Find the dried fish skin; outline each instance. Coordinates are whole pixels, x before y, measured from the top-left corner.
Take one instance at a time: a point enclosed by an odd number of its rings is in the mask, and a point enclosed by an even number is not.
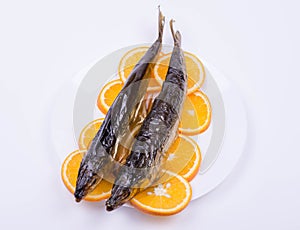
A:
[[[159,54],[161,49],[164,24],[164,17],[159,10],[159,30],[158,37],[142,58],[136,65],[130,74],[123,88],[116,98],[109,110],[100,128],[95,137],[92,141],[88,150],[81,162],[76,183],[76,187],[74,195],[77,202],[81,201],[87,194],[91,192],[102,179],[109,170],[109,163],[113,161],[114,150],[117,140],[123,137],[127,131],[130,121],[130,117],[145,94],[148,85],[149,75],[149,71],[152,67]]]
[[[173,20],[170,25],[174,41],[174,46],[171,57],[167,74],[160,93],[155,99],[151,110],[145,119],[133,145],[131,152],[126,161],[125,166],[120,169],[113,186],[110,198],[106,202],[106,207],[107,211],[111,211],[122,205],[133,197],[139,191],[151,185],[158,177],[161,171],[163,162],[168,158],[166,152],[175,138],[177,133],[180,116],[187,90],[187,79],[186,70],[183,52],[181,48],[181,36],[179,32],[174,33],[173,28]]]

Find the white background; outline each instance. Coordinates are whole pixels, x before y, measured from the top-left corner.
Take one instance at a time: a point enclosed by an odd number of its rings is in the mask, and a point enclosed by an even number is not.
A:
[[[300,63],[299,0],[227,0],[191,1],[187,0],[135,1],[131,0],[121,1],[78,1],[72,0],[58,1],[16,0],[6,1],[0,0],[0,139],[2,148],[0,171],[0,229],[30,228],[59,229],[205,229],[300,229],[300,163],[300,148],[299,69]],[[194,201],[180,214],[172,217],[154,217],[143,214],[133,209],[123,208],[111,213],[104,212],[103,204],[76,204],[61,182],[58,161],[51,153],[51,147],[48,143],[47,114],[51,112],[51,102],[58,89],[81,69],[97,58],[104,56],[117,49],[129,45],[153,41],[156,37],[157,9],[159,3],[168,20],[172,17],[176,19],[176,28],[180,29],[183,35],[183,48],[200,54],[220,70],[239,87],[247,109],[249,128],[248,138],[245,150],[237,166],[223,184],[201,199]],[[170,43],[170,34],[166,33],[165,42]]]

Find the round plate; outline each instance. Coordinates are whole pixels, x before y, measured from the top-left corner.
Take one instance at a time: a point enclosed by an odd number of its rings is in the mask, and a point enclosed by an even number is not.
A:
[[[208,95],[212,108],[212,121],[208,130],[197,136],[193,137],[197,142],[200,147],[203,159],[199,173],[191,182],[193,190],[193,200],[200,197],[217,187],[231,171],[242,154],[247,132],[247,122],[245,110],[240,96],[235,86],[215,68],[204,60],[201,56],[197,55],[204,64],[206,72],[206,79],[204,84],[201,89]],[[102,86],[108,81],[116,77],[118,68],[118,62],[127,51],[138,46],[131,46],[116,51],[92,63],[77,74],[70,82],[66,82],[63,87],[59,90],[54,100],[51,118],[51,139],[57,155],[61,164],[68,154],[78,148],[77,143],[78,137],[82,128],[91,121],[104,116],[97,108],[96,103],[98,94]],[[164,49],[170,50],[169,46]]]

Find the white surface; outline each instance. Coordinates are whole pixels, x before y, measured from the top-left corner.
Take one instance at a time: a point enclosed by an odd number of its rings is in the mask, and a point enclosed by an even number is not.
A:
[[[196,225],[204,229],[299,229],[300,191],[299,142],[300,130],[299,119],[300,115],[299,102],[299,54],[300,50],[299,13],[300,2],[295,0],[241,0],[181,1],[177,0],[153,1],[113,1],[102,3],[98,1],[0,1],[0,71],[1,133],[2,152],[0,202],[1,212],[0,229],[35,228],[42,227],[46,229],[140,229],[141,225],[145,229],[195,229]],[[167,218],[152,217],[140,213],[133,209],[121,209],[107,214],[101,204],[75,204],[72,198],[60,182],[60,173],[50,165],[58,160],[51,152],[53,147],[45,144],[45,139],[49,138],[49,121],[46,116],[52,111],[50,101],[58,88],[78,71],[96,58],[103,56],[118,48],[132,44],[152,41],[156,36],[152,33],[156,28],[156,8],[159,2],[168,19],[173,16],[176,20],[176,27],[183,32],[183,47],[187,50],[194,50],[232,79],[240,88],[247,108],[249,125],[248,139],[246,149],[238,165],[225,182],[212,193],[194,202],[181,214]],[[171,42],[170,35],[166,30],[165,42]],[[85,212],[88,205],[91,211]]]

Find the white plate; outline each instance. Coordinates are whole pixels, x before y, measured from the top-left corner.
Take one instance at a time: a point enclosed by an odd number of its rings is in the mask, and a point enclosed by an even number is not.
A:
[[[212,108],[212,122],[208,130],[202,134],[194,137],[200,147],[203,159],[199,173],[192,181],[193,195],[192,199],[198,198],[212,190],[220,184],[231,171],[242,154],[247,132],[247,122],[245,110],[241,99],[234,85],[212,66],[201,58],[206,70],[206,80],[202,89],[208,96],[210,100]],[[103,116],[96,107],[96,101],[99,90],[106,82],[114,77],[117,72],[118,62],[124,53],[136,46],[131,46],[116,51],[94,62],[76,75],[72,81],[65,84],[57,94],[54,101],[51,117],[51,143],[55,148],[55,152],[59,159],[58,161],[60,165],[66,156],[71,152],[77,149],[77,139],[82,128],[88,123],[93,120]]]

